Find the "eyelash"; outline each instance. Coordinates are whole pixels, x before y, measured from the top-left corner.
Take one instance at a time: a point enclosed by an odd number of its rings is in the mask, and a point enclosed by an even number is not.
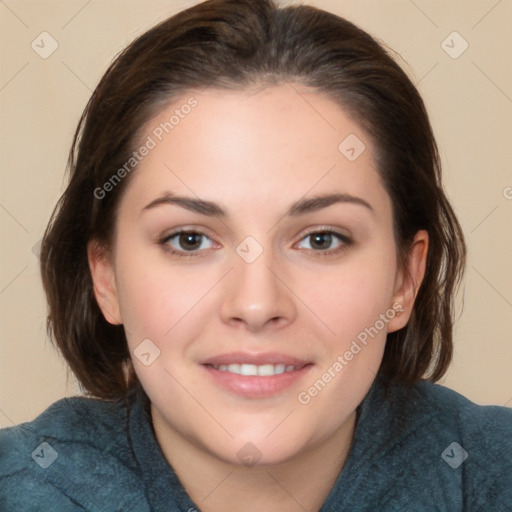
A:
[[[349,237],[331,229],[326,228],[324,229],[321,228],[305,234],[300,241],[302,241],[314,235],[320,234],[324,235],[326,234],[331,235],[339,240],[342,244],[341,246],[335,249],[321,250],[307,249],[308,251],[312,251],[318,256],[326,257],[346,251],[353,243],[353,240]],[[200,252],[204,252],[199,250],[187,251],[179,251],[174,249],[169,246],[169,241],[178,236],[185,234],[190,234],[210,238],[205,233],[195,230],[180,230],[164,237],[158,242],[166,252],[173,256],[177,256],[183,258],[198,257]]]

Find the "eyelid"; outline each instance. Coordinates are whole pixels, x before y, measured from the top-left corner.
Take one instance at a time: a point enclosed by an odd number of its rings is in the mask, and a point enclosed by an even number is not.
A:
[[[205,232],[199,229],[193,228],[180,228],[173,231],[171,231],[171,232],[161,236],[158,241],[161,243],[166,242],[173,238],[177,235],[181,235],[183,233],[193,233],[193,234],[205,236],[206,238],[210,238]]]
[[[179,234],[186,233],[192,233],[196,234],[201,235],[213,241],[215,240],[209,235],[205,229],[197,227],[191,225],[189,226],[181,226],[177,228],[171,230],[160,236],[158,241],[163,242]]]
[[[314,226],[316,227],[306,229],[298,235],[300,241],[309,236],[313,234],[320,233],[327,233],[332,234],[337,236],[344,241],[353,241],[353,238],[351,234],[343,231],[347,231],[340,228],[336,228],[331,226]]]

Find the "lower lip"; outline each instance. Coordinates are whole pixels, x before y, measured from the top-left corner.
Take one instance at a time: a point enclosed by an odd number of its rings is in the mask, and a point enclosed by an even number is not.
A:
[[[217,370],[210,366],[202,365],[216,383],[225,389],[238,395],[248,398],[266,398],[276,395],[290,387],[306,375],[313,365],[309,364],[299,369],[272,376],[246,376],[225,371]]]

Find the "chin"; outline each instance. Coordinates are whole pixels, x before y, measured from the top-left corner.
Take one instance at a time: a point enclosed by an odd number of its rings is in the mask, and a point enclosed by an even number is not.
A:
[[[308,448],[308,441],[304,435],[304,431],[298,432],[291,432],[289,427],[279,426],[280,419],[274,422],[272,428],[249,428],[245,430],[237,430],[234,439],[229,440],[228,444],[223,446],[216,445],[214,452],[217,457],[230,464],[249,467],[273,466],[285,463],[293,459]]]

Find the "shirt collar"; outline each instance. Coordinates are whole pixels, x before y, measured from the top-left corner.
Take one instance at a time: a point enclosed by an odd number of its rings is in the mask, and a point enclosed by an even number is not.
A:
[[[129,438],[135,458],[140,468],[146,491],[146,496],[152,511],[157,512],[163,511],[170,512],[186,512],[200,509],[193,502],[185,491],[173,469],[165,458],[158,443],[153,429],[148,398],[139,383],[134,393],[133,401],[129,413]]]

